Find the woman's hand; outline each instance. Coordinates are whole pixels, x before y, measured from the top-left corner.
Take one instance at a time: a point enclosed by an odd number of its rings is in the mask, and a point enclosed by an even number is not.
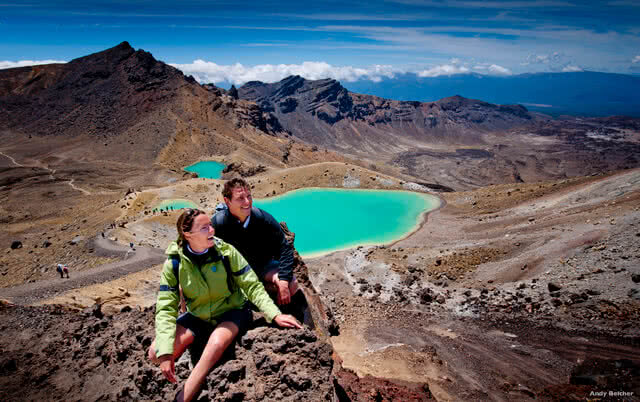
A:
[[[280,327],[287,328],[295,328],[302,329],[302,325],[292,316],[287,314],[280,314],[274,318],[274,320]]]
[[[172,354],[168,354],[159,357],[158,359],[160,363],[159,365],[161,370],[163,374],[167,379],[169,381],[175,384],[177,380],[175,376],[175,372],[174,359]]]

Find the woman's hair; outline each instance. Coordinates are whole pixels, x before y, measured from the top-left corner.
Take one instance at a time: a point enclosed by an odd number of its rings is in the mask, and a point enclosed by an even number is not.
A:
[[[177,221],[178,243],[181,247],[184,243],[185,239],[184,233],[190,231],[193,225],[193,222],[196,217],[201,214],[205,214],[205,212],[201,210],[197,209],[193,209],[189,208],[184,211],[179,217]]]

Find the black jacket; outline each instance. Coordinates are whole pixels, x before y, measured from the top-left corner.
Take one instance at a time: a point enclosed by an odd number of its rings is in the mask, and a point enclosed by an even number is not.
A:
[[[249,223],[246,228],[232,215],[227,208],[219,211],[212,217],[211,222],[215,230],[215,236],[234,246],[244,257],[252,268],[262,277],[262,269],[270,260],[278,260],[280,264],[278,276],[281,280],[291,281],[293,277],[293,247],[286,239],[279,224],[272,215],[260,209],[253,206]]]

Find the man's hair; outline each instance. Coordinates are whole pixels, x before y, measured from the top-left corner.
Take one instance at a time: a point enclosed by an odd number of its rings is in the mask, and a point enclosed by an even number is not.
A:
[[[235,178],[226,182],[223,188],[222,192],[222,196],[230,200],[232,199],[232,193],[233,189],[237,187],[244,188],[250,190],[248,183],[244,179],[240,178]]]

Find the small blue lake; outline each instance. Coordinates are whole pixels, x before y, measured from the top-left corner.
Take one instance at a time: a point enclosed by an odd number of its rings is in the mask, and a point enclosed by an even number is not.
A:
[[[309,188],[290,192],[280,196],[266,199],[254,199],[254,205],[265,210],[274,216],[277,221],[285,221],[291,231],[295,232],[295,247],[301,255],[309,257],[360,245],[388,243],[401,238],[418,228],[422,219],[422,214],[438,207],[441,203],[437,197],[429,195],[403,191],[329,189]]]
[[[153,209],[160,210],[177,210],[185,208],[198,208],[197,204],[189,200],[183,199],[167,199],[154,206]]]
[[[201,161],[194,164],[184,168],[184,170],[190,172],[197,173],[200,178],[217,179],[221,179],[222,172],[226,165],[219,162],[213,161]]]

